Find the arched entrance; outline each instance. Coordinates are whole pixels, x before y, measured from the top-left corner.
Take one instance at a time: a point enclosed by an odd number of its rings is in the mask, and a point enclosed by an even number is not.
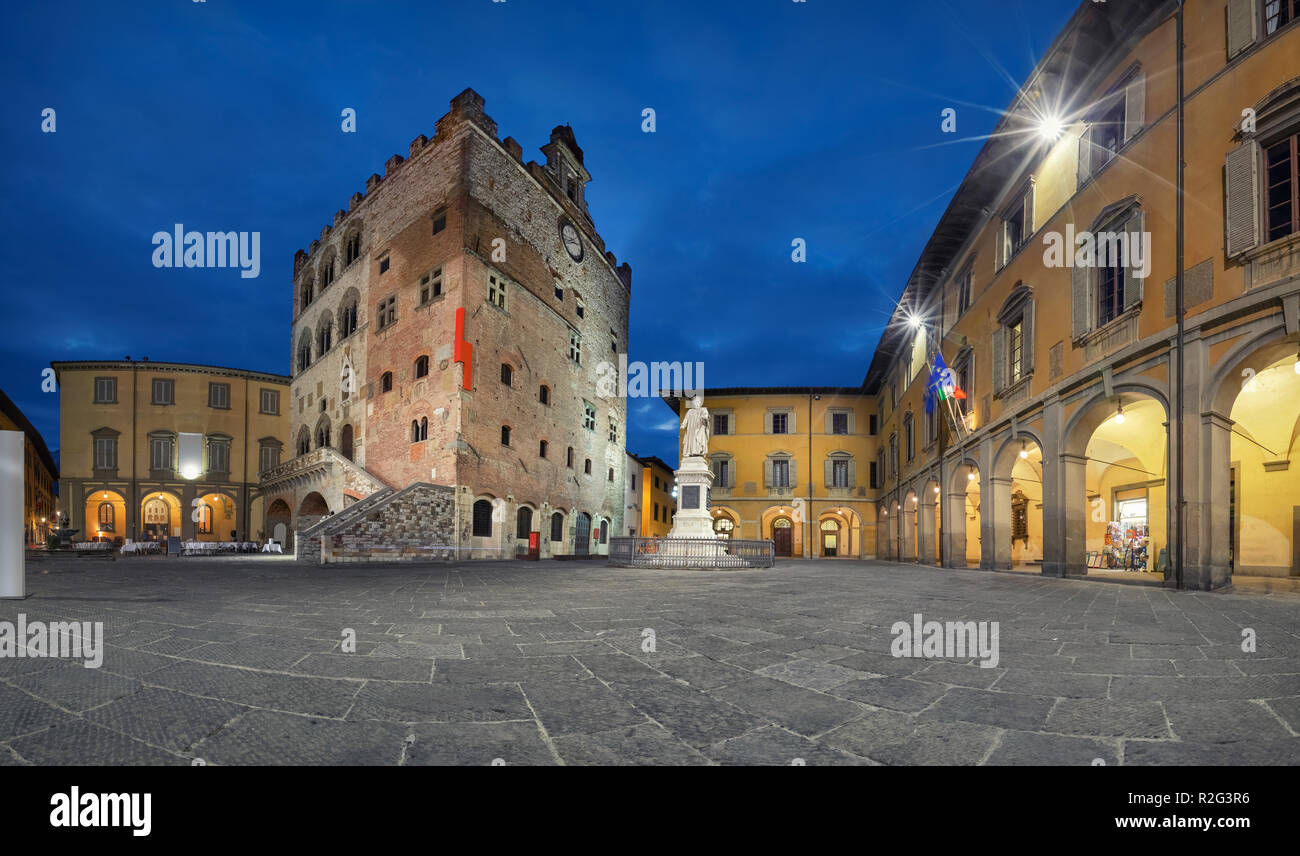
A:
[[[998,454],[992,481],[993,495],[990,500],[994,513],[994,567],[1041,573],[1044,555],[1043,527],[1044,479],[1043,453],[1034,435],[1023,433],[1007,440]]]
[[[1066,521],[1066,562],[1068,572],[1079,574],[1097,570],[1156,571],[1161,565],[1161,552],[1167,547],[1167,464],[1168,452],[1167,415],[1164,403],[1143,390],[1129,387],[1108,398],[1099,396],[1080,409],[1067,432],[1066,454],[1062,456]]]
[[[591,516],[585,512],[581,512],[577,515],[576,523],[574,551],[575,555],[588,555],[590,551],[591,521]]]
[[[924,484],[918,496],[918,507],[916,515],[917,527],[918,562],[927,565],[937,564],[940,551],[938,539],[940,530],[939,510],[940,488],[937,480],[931,479]]]
[[[740,536],[737,530],[737,517],[730,509],[717,507],[713,509],[713,532],[719,539],[732,539]]]
[[[793,557],[793,526],[791,518],[786,516],[781,516],[773,519],[771,523],[771,538],[774,543],[774,554],[778,557]]]
[[[84,507],[84,535],[86,540],[118,542],[130,537],[124,496],[116,491],[110,490],[96,490],[88,495]]]
[[[967,459],[955,467],[949,480],[948,493],[942,504],[943,522],[943,537],[947,545],[945,552],[947,566],[959,568],[981,567],[983,558],[981,503],[981,484],[979,467],[973,460]]]
[[[344,425],[340,433],[340,446],[339,450],[341,455],[349,460],[354,460],[354,430],[351,423]]]
[[[910,489],[905,495],[900,513],[901,517],[901,560],[907,562],[917,562],[918,526],[917,522],[918,510],[918,496]]]
[[[1247,377],[1230,410],[1231,428],[1227,474],[1219,474],[1228,487],[1226,513],[1215,516],[1227,541],[1226,562],[1232,574],[1263,576],[1300,576],[1300,364],[1295,353],[1289,353]]]
[[[200,541],[234,541],[237,533],[236,502],[225,494],[213,492],[199,497],[192,503],[190,518],[194,525],[196,539]]]
[[[163,541],[172,536],[181,537],[181,501],[176,495],[166,491],[157,491],[145,495],[141,504],[141,517],[140,536],[142,540],[155,541]]]
[[[266,528],[269,538],[279,543],[284,547],[291,547],[289,540],[291,536],[291,521],[292,515],[289,505],[282,499],[278,498],[271,502],[266,514]]]

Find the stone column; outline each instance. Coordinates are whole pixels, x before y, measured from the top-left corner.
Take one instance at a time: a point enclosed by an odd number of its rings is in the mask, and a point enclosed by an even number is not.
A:
[[[1065,575],[1065,505],[1067,501],[1082,502],[1083,498],[1065,495],[1062,489],[1061,459],[1062,431],[1064,408],[1057,396],[1044,403],[1043,415],[1042,458],[1043,524],[1043,575],[1060,577]]]
[[[984,538],[981,567],[986,566],[985,554],[990,554],[991,568],[1000,569],[1010,569],[1012,565],[1011,524],[1011,511],[1012,481],[1011,477],[991,477],[987,481],[991,488],[990,494],[981,497],[981,516],[982,530],[987,533]]]
[[[1063,526],[1063,575],[1082,575],[1086,573],[1086,544],[1088,516],[1091,512],[1086,493],[1086,457],[1069,453],[1061,453],[1059,471],[1061,479],[1061,507]]]
[[[1231,582],[1229,562],[1230,519],[1228,512],[1231,502],[1229,481],[1232,420],[1214,412],[1207,412],[1200,415],[1200,456],[1201,469],[1198,492],[1188,491],[1188,530],[1197,532],[1196,540],[1189,540],[1185,557],[1184,583],[1187,588],[1206,589],[1219,588]]]
[[[953,491],[944,495],[940,510],[943,517],[943,538],[946,557],[945,567],[966,568],[966,493]]]
[[[911,562],[916,560],[917,551],[916,538],[916,504],[909,504],[905,497],[900,513],[902,534],[900,555],[903,561]]]
[[[920,502],[917,514],[917,557],[919,563],[930,566],[935,565],[935,504],[931,502]],[[921,488],[927,494],[932,494],[928,486]]]

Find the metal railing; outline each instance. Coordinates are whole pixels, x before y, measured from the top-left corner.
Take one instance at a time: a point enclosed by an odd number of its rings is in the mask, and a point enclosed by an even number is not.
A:
[[[772,567],[774,562],[774,543],[770,540],[745,540],[710,538],[672,538],[610,537],[609,542],[609,566],[673,568],[723,568]]]

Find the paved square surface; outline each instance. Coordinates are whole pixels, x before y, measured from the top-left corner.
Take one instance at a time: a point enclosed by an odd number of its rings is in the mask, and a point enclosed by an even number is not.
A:
[[[659,571],[612,568],[593,562],[526,562],[308,567],[275,557],[80,559],[29,560],[28,600],[0,602],[0,621],[104,621],[106,648],[102,669],[58,659],[0,658],[0,764],[367,764],[840,764],[1297,764],[1300,757],[1300,596],[1288,592],[1178,593],[1148,587],[851,561],[784,562],[762,571]],[[975,657],[916,659],[891,656],[891,626],[918,613],[933,621],[999,621],[999,662],[983,669]],[[1242,628],[1254,630],[1256,651],[1242,651]],[[355,631],[355,653],[343,653],[345,630]]]

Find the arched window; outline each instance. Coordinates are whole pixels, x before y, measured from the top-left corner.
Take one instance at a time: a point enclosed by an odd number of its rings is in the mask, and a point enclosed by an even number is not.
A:
[[[340,338],[346,338],[355,332],[357,328],[358,310],[358,303],[354,301],[342,308],[339,322]]]
[[[421,355],[415,362],[415,377],[418,378],[426,377],[429,373],[429,357],[426,355]]]
[[[318,354],[323,355],[327,353],[332,347],[332,325],[328,321],[323,324],[318,332],[318,345],[317,350]]]
[[[301,290],[300,312],[310,306],[314,298],[314,282],[309,278],[303,282]]]
[[[330,427],[328,423],[323,423],[318,427],[316,436],[317,448],[324,448],[330,446]]]
[[[146,502],[144,506],[143,513],[144,523],[147,525],[168,524],[169,520],[169,509],[165,501],[157,497]]]
[[[327,262],[322,267],[321,276],[323,287],[327,287],[334,281],[335,263],[335,258],[331,255]]]
[[[208,503],[201,503],[198,508],[199,517],[197,523],[197,531],[201,534],[212,534],[212,529],[213,509]]]
[[[427,417],[422,417],[420,421],[420,440],[427,440],[428,432],[428,421]]]
[[[590,458],[585,459],[584,466],[584,472],[586,475],[590,475],[592,471],[592,463]]]
[[[354,232],[347,240],[345,244],[345,266],[349,265],[360,256],[361,248],[361,236],[359,232]]]
[[[564,521],[562,512],[557,511],[553,513],[551,520],[550,535],[551,542],[562,542],[564,537]]]
[[[100,530],[106,532],[115,532],[115,510],[112,504],[108,502],[102,502],[98,507],[98,525]]]
[[[511,387],[513,378],[513,368],[507,363],[502,363],[501,366],[500,377],[503,384]]]
[[[614,470],[611,466],[608,470],[608,481],[614,481]]]
[[[391,391],[393,386],[393,378],[391,372],[386,372],[381,376],[380,387],[381,392],[386,393]]]
[[[517,512],[516,538],[526,539],[532,530],[532,509],[526,506],[520,506]]]
[[[418,442],[420,439],[420,431],[418,422],[413,419],[411,426],[411,438],[412,442]]]
[[[298,352],[298,368],[300,372],[305,370],[310,366],[312,353],[310,331],[305,333],[300,341]]]
[[[545,440],[541,440],[539,444],[539,457],[543,458],[547,458],[548,448],[548,442]]]
[[[510,446],[510,434],[511,430],[509,426],[501,426],[501,444],[504,446]]]
[[[305,426],[300,430],[296,448],[298,455],[306,455],[310,450],[310,434]]]
[[[539,401],[544,405],[550,405],[550,392],[549,387],[545,385],[541,385],[539,388]]]
[[[492,503],[487,500],[477,500],[473,506],[472,535],[476,537],[488,537],[492,535]]]

